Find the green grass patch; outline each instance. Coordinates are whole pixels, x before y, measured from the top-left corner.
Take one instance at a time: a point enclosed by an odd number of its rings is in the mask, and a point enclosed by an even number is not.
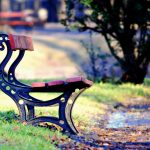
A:
[[[150,92],[149,91],[150,87],[143,84],[144,85],[140,85],[126,84],[118,85],[107,83],[104,84],[102,83],[98,84],[96,84],[86,92],[84,94],[85,97],[87,97],[92,100],[99,102],[107,103],[111,103],[125,101],[129,98],[136,97],[148,97],[150,96]]]
[[[14,150],[23,149],[21,150],[26,150],[30,149],[35,150],[43,150],[52,149],[52,150],[56,149],[56,148],[54,144],[53,137],[58,136],[59,138],[63,137],[62,134],[57,131],[58,132],[51,131],[48,129],[39,127],[27,126],[20,123],[16,117],[15,112],[13,111],[2,111],[4,112],[0,112],[0,125],[1,123],[0,132],[0,149],[5,150],[10,150],[8,149]],[[58,142],[57,140],[55,141]],[[54,143],[56,144],[58,143]]]

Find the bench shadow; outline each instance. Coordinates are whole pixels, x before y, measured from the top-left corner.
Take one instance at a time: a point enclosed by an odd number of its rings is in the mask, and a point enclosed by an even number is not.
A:
[[[149,111],[150,105],[150,104],[146,104],[142,105],[141,104],[139,105],[130,105],[126,108],[131,109],[148,109]]]
[[[79,143],[84,144],[87,146],[89,146],[93,148],[100,149],[98,148],[103,148],[104,150],[107,149],[105,150],[113,149],[111,150],[116,149],[120,149],[118,150],[125,149],[148,149],[150,148],[150,144],[149,140],[148,142],[120,142],[122,141],[118,142],[111,141],[103,140],[105,141],[101,140],[103,141],[98,140],[98,141],[93,139],[87,140],[86,136],[71,135],[70,137],[75,143]],[[60,145],[61,150],[62,149],[65,149],[68,145],[63,144],[65,145]]]
[[[0,123],[10,123],[11,124],[12,123],[20,121],[19,120],[19,115],[16,114],[15,111],[11,110],[10,111],[6,111],[4,112],[0,111]],[[55,126],[57,125],[52,124],[49,124],[45,122],[45,123],[40,124],[35,126],[36,128],[37,126],[41,128],[46,128],[51,130],[52,131],[56,131],[59,129]]]
[[[11,123],[15,121],[17,121],[19,116],[14,112],[16,111],[11,110],[10,111],[6,111],[4,112],[0,111],[0,122],[6,122]]]

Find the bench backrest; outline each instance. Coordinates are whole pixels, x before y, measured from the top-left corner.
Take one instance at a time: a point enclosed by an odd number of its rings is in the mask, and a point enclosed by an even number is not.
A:
[[[10,43],[11,48],[13,51],[16,50],[26,50],[33,51],[34,50],[33,46],[32,39],[33,38],[25,36],[15,35],[9,34],[8,36]]]

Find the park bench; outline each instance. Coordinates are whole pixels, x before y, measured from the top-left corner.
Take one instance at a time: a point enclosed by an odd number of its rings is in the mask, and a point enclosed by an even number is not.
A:
[[[35,24],[34,23],[33,21],[27,21],[23,20],[27,17],[28,17],[28,15],[24,13],[20,12],[0,12],[0,25],[4,25],[15,26],[26,26],[31,27]]]
[[[15,71],[18,65],[22,59],[24,55],[26,50],[33,51],[32,39],[29,37],[24,36],[0,34],[0,51],[5,51],[6,49],[7,53],[0,65],[0,89],[11,98],[16,104],[19,111],[20,120],[29,124],[33,125],[37,125],[44,122],[48,122],[56,125],[62,128],[62,131],[66,133],[67,132],[74,134],[78,133],[78,132],[73,122],[72,117],[72,109],[76,99],[85,89],[90,87],[92,85],[92,81],[82,77],[77,77],[69,78],[65,80],[59,80],[47,82],[35,82],[30,85],[27,85],[23,83],[18,80],[17,79],[15,75]],[[37,117],[35,114],[35,107],[49,107],[57,104],[59,106],[58,111],[58,117],[50,116],[43,116]],[[60,95],[55,98],[47,100],[48,101],[43,101],[34,97],[29,94],[32,92],[46,92],[60,92]],[[5,73],[5,67],[10,60],[11,62],[11,57],[16,50],[19,50],[19,53],[16,59],[10,66],[7,73]]]

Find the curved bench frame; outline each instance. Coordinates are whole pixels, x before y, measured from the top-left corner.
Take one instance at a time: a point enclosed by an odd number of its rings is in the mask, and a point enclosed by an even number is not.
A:
[[[46,83],[32,83],[32,86],[26,85],[17,80],[16,76],[15,75],[15,71],[18,65],[21,61],[25,53],[25,50],[29,49],[32,50],[32,44],[29,38],[24,36],[18,36],[16,37],[12,35],[0,34],[0,50],[2,51],[7,49],[7,53],[0,65],[0,89],[11,98],[15,102],[17,107],[19,111],[20,119],[22,122],[26,122],[28,124],[37,125],[42,122],[49,122],[55,124],[63,129],[63,132],[68,132],[73,134],[77,134],[78,132],[73,122],[72,117],[72,109],[75,102],[77,98],[84,90],[92,85],[92,82],[84,78],[80,77],[72,78],[68,79],[65,81],[54,81]],[[59,107],[58,111],[59,117],[47,116],[36,117],[35,114],[35,107],[49,107],[57,104]],[[30,95],[31,92],[61,92],[62,94],[56,98],[45,101],[40,100],[35,98]],[[7,75],[4,71],[5,68],[8,62],[11,61],[11,57],[17,48],[18,49],[20,50],[18,55],[15,61],[10,66]],[[14,38],[18,43],[14,44]],[[27,41],[24,43],[22,42]],[[5,47],[4,45],[5,42]]]

